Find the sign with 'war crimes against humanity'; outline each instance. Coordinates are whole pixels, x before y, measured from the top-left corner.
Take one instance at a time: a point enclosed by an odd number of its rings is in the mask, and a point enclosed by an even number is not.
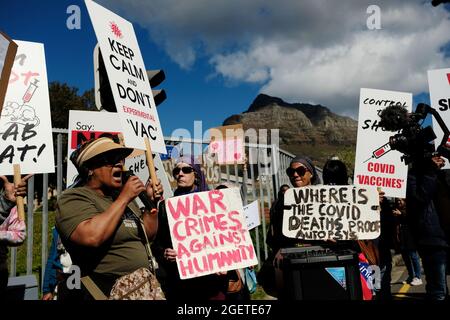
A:
[[[356,154],[355,163],[354,184],[360,186],[375,186],[380,188],[385,192],[386,196],[393,197],[406,197],[407,166],[401,161],[402,153],[396,150],[392,150],[389,144],[389,138],[397,132],[384,131],[379,125],[380,119],[379,114],[387,107],[393,105],[403,107],[409,112],[411,112],[412,100],[412,93],[390,91],[361,88],[360,98]]]
[[[284,211],[282,232],[287,237],[308,240],[353,240],[376,239],[380,234],[380,215],[378,210],[379,202],[378,193],[375,187],[337,186],[310,186],[312,187],[292,188],[287,190],[284,196]]]
[[[226,271],[256,265],[258,262],[243,212],[242,201],[238,187],[197,193],[167,199],[166,204],[167,215],[174,249],[177,253],[177,264],[181,280],[215,273],[221,271]]]
[[[166,150],[162,131],[154,100],[143,60],[132,24],[121,17],[90,0],[85,0],[86,5],[96,34],[102,55],[120,120],[126,147],[145,149],[144,139],[148,138],[152,147],[152,151],[165,154]]]
[[[450,67],[445,69],[429,70],[428,75],[429,88],[431,105],[437,111],[448,128],[450,127]],[[436,135],[435,143],[436,147],[440,144],[443,139],[444,132],[443,131],[435,117],[433,117],[433,130]],[[446,141],[446,147],[450,149],[450,137],[445,137]],[[450,169],[450,162],[447,160],[443,169]]]
[[[0,175],[8,175],[13,174],[13,164],[20,164],[21,172],[25,174],[34,173],[54,173],[54,160],[51,119],[44,46],[40,43],[16,41],[18,48],[10,76],[0,121]]]

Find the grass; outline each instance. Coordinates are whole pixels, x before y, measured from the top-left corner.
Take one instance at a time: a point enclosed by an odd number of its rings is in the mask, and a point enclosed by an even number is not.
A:
[[[42,235],[42,211],[40,210],[34,212],[33,217],[33,247],[32,270],[32,274],[35,275],[38,282],[39,288],[41,283],[41,269]],[[16,276],[26,275],[27,249],[27,238],[21,246],[17,248],[16,263]],[[51,236],[52,228],[55,223],[55,215],[54,211],[49,211],[48,216],[48,247],[47,254],[49,250],[51,243]],[[27,222],[27,228],[30,226]],[[8,260],[8,266],[10,265]]]

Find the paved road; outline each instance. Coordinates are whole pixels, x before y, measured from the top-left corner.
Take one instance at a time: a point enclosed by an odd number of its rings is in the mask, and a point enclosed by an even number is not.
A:
[[[402,281],[406,280],[408,276],[407,271],[400,256],[393,256],[393,269],[391,275],[392,279],[391,284],[391,289],[395,300],[421,300],[425,299],[425,287],[426,283],[422,268],[422,278],[423,284],[418,286],[412,286],[408,284],[403,284]],[[450,285],[450,276],[448,276],[447,281]]]
[[[393,296],[394,300],[402,300],[406,301],[417,300],[425,300],[425,283],[426,285],[425,277],[422,269],[422,278],[423,284],[418,286],[412,286],[408,284],[403,284],[403,281],[407,279],[408,274],[400,255],[393,256],[393,267],[391,275],[392,279],[391,284],[391,289]],[[276,300],[276,298],[266,295],[259,299],[266,300]],[[447,281],[450,285],[450,276],[448,276]]]

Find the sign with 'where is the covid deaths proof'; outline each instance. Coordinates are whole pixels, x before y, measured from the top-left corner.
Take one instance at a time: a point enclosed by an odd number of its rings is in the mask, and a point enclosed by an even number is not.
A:
[[[283,234],[287,237],[308,240],[354,240],[375,239],[380,235],[380,221],[378,192],[375,187],[359,187],[351,186],[314,186],[288,189],[284,194]]]
[[[145,149],[144,139],[148,138],[152,147],[152,151],[165,154],[166,151],[163,134],[145,67],[136,37],[133,26],[130,22],[90,0],[85,0],[86,5],[96,34],[105,65],[114,99],[119,116],[126,146],[139,149]]]

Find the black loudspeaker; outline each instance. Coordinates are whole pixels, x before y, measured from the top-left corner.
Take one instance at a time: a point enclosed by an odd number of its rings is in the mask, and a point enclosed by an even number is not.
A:
[[[362,300],[362,290],[360,276],[358,255],[355,251],[347,249],[337,250],[326,249],[320,246],[311,246],[280,249],[283,256],[281,268],[282,274],[282,283],[278,284],[280,294],[279,300]]]

